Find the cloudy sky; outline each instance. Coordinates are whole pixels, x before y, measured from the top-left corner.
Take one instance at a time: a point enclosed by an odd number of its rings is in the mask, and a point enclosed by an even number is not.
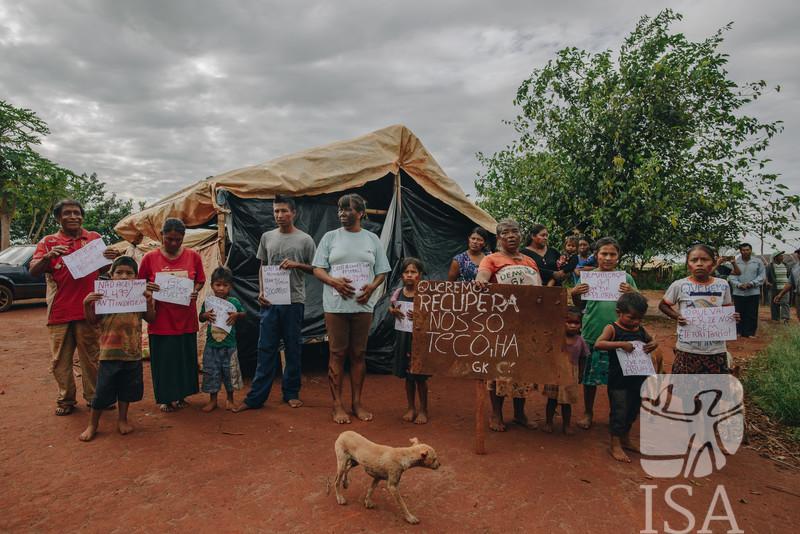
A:
[[[492,153],[513,139],[513,132],[500,121],[515,116],[512,100],[519,83],[563,46],[575,46],[591,50],[616,49],[643,13],[653,15],[667,5],[686,15],[679,29],[698,40],[732,20],[735,24],[725,43],[731,77],[738,82],[761,79],[783,86],[746,111],[765,120],[783,119],[786,129],[770,149],[774,169],[794,191],[800,191],[798,133],[800,126],[800,7],[791,0],[677,2],[469,1],[236,1],[80,1],[0,0],[0,99],[35,110],[52,128],[41,151],[56,162],[79,172],[97,172],[115,193],[150,202],[206,176],[261,162],[308,147],[352,137],[395,123],[403,123],[418,135],[446,171],[470,194],[479,168],[475,152]]]

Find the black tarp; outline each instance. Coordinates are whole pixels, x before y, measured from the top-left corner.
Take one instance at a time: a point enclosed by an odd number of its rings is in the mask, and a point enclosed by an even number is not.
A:
[[[403,257],[418,256],[427,268],[426,278],[445,279],[453,256],[465,249],[468,236],[475,223],[461,213],[425,192],[415,181],[401,171],[400,220],[394,227],[391,243],[387,252],[393,270],[389,278],[389,287],[394,288],[400,285],[399,266]],[[235,274],[234,294],[246,308],[248,319],[237,325],[238,351],[243,375],[252,376],[255,369],[258,328],[258,282],[259,262],[255,256],[260,238],[264,232],[275,228],[271,199],[245,199],[224,193],[218,200],[230,210],[228,221],[229,240],[228,265]],[[369,209],[388,210],[394,193],[394,175],[390,174],[359,188],[332,194],[294,198],[297,204],[296,226],[310,235],[317,244],[326,232],[339,227],[336,202],[342,194],[356,192],[365,198]],[[386,316],[390,290],[376,304],[367,353],[368,369],[372,372],[390,373],[394,337],[393,320]],[[305,340],[321,338],[325,333],[322,305],[322,284],[309,274],[306,278],[306,301],[303,334]],[[385,215],[370,215],[363,227],[380,235]]]

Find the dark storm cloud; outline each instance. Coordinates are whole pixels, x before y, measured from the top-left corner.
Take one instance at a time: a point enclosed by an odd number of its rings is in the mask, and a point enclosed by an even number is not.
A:
[[[79,172],[97,172],[115,192],[151,201],[200,178],[401,122],[417,133],[445,170],[470,193],[478,167],[475,152],[492,153],[512,140],[514,133],[500,122],[516,115],[511,103],[519,83],[563,46],[576,46],[593,50],[616,49],[642,13],[655,14],[664,4],[649,2],[501,2],[196,2],[115,2],[93,1],[57,2],[0,0],[0,98],[36,110],[53,129],[42,150],[54,160]],[[766,120],[784,119],[787,131],[772,143],[773,168],[797,191],[798,139],[800,80],[796,66],[800,51],[795,32],[799,9],[791,2],[716,2],[673,2],[686,18],[681,27],[693,39],[703,38],[733,19],[736,27],[725,36],[732,77],[739,82],[763,78],[784,88],[747,110]]]

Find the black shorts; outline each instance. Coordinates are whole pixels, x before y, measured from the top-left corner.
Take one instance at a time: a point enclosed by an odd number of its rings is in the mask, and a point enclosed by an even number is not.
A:
[[[118,401],[123,402],[136,402],[143,399],[143,368],[141,360],[135,361],[111,360],[100,360],[95,395],[91,406],[96,409],[105,409]]]

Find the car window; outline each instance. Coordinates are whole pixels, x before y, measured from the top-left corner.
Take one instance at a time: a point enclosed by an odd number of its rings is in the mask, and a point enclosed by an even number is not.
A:
[[[30,259],[35,249],[35,246],[14,246],[0,252],[0,265],[7,265],[20,266]]]

